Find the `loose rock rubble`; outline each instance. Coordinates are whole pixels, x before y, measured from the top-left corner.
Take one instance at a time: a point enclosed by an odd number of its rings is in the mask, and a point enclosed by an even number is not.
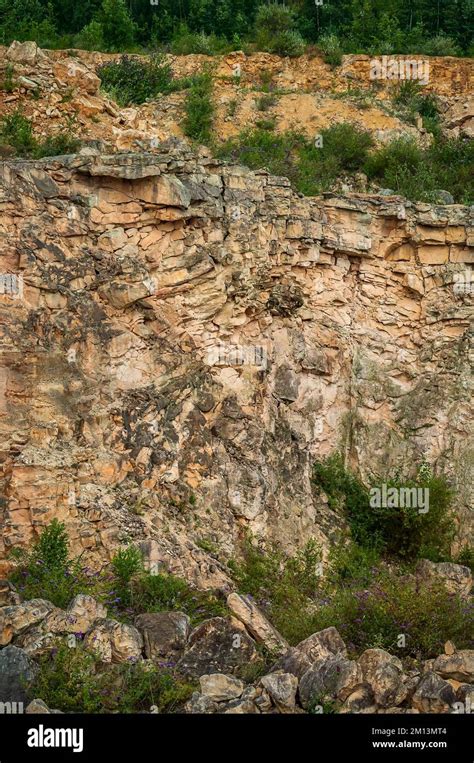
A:
[[[173,668],[176,675],[200,685],[183,707],[186,713],[273,714],[337,712],[343,713],[450,713],[469,712],[474,694],[474,650],[459,650],[449,641],[445,647],[449,652],[414,668],[380,648],[367,649],[356,659],[348,658],[346,646],[334,626],[316,633],[282,654],[269,672],[254,680],[244,677],[250,665],[258,665],[257,643],[241,622],[233,618],[214,617],[189,631],[189,617],[179,612],[144,613],[136,618],[135,627],[102,617],[102,606],[90,596],[77,596],[66,611],[52,609],[43,600],[33,600],[14,607],[0,607],[0,616],[6,620],[23,623],[13,636],[14,643],[0,649],[0,702],[27,702],[29,687],[41,667],[28,649],[16,646],[42,625],[44,634],[43,649],[34,657],[51,652],[70,632],[66,614],[73,611],[89,614],[89,628],[85,634],[78,634],[74,648],[80,643],[98,657],[105,669],[112,663],[141,662],[145,665]],[[58,712],[47,708],[41,698],[34,698],[26,707],[27,713]],[[263,623],[266,619],[253,603],[253,618]],[[272,634],[281,646],[284,641],[273,628]],[[47,630],[53,622],[55,626],[54,632]]]
[[[393,83],[380,81],[375,92],[369,76],[370,56],[346,55],[340,68],[334,70],[318,56],[290,59],[264,53],[249,55],[237,51],[225,56],[208,57],[200,55],[167,56],[175,77],[188,77],[201,71],[205,63],[212,63],[215,73],[214,83],[216,110],[214,125],[218,138],[225,139],[250,126],[256,126],[262,115],[258,108],[258,99],[263,95],[262,76],[271,78],[274,101],[267,113],[274,120],[276,132],[297,128],[312,138],[322,130],[341,121],[350,122],[371,132],[376,142],[383,144],[401,136],[411,136],[423,146],[431,141],[426,130],[403,121],[390,102],[394,88]],[[41,51],[34,42],[14,43],[7,49],[0,47],[0,80],[8,64],[14,67],[14,89],[5,98],[5,109],[9,111],[21,106],[27,116],[32,118],[37,134],[65,128],[68,119],[74,119],[74,133],[92,147],[95,142],[105,143],[113,150],[142,150],[173,135],[182,136],[184,92],[165,94],[150,103],[122,108],[103,92],[97,70],[101,64],[118,60],[120,55],[78,51]],[[429,58],[431,77],[426,89],[439,97],[443,125],[450,134],[473,136],[473,69],[469,59]],[[232,75],[237,64],[242,74],[237,80]],[[30,95],[39,92],[41,97],[34,99]]]

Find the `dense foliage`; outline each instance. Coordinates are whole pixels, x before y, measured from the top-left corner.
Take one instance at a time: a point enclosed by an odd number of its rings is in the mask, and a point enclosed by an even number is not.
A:
[[[347,516],[353,539],[364,548],[373,549],[389,556],[409,560],[420,558],[428,558],[434,561],[440,561],[448,557],[454,533],[454,521],[451,511],[453,493],[443,476],[436,476],[423,464],[415,478],[402,478],[398,475],[383,478],[373,477],[371,485],[378,490],[384,483],[388,491],[393,487],[399,494],[401,489],[414,489],[422,491],[428,496],[427,506],[420,511],[418,506],[395,506],[373,505],[368,487],[362,483],[358,477],[346,469],[341,455],[337,453],[314,465],[313,478],[316,487],[324,491],[332,508],[343,510]]]
[[[423,150],[412,138],[402,138],[376,149],[369,133],[346,123],[336,125],[321,131],[319,144],[298,132],[290,131],[277,133],[272,131],[274,124],[269,120],[259,122],[257,128],[249,128],[215,149],[219,157],[257,169],[265,167],[273,174],[288,177],[297,190],[307,195],[314,195],[333,189],[334,183],[343,176],[350,179],[362,171],[377,185],[413,200],[441,203],[440,190],[450,193],[456,203],[469,204],[474,203],[474,177],[472,171],[474,160],[474,141],[462,137],[447,139],[436,132],[431,146]]]
[[[459,648],[473,648],[474,604],[446,591],[442,584],[418,580],[411,567],[389,565],[376,550],[353,543],[333,547],[322,576],[317,548],[312,543],[295,557],[286,557],[275,549],[263,551],[249,541],[244,548],[243,560],[230,565],[240,592],[252,595],[272,622],[291,644],[296,644],[319,630],[332,626],[337,628],[353,656],[359,656],[364,649],[379,647],[399,656],[428,659],[441,653],[446,639],[452,639]],[[406,639],[398,639],[402,633]]]
[[[34,39],[44,47],[68,47],[74,45],[106,50],[129,51],[134,48],[167,45],[179,52],[217,53],[226,48],[239,49],[248,45],[289,55],[298,55],[304,44],[329,44],[329,55],[337,61],[337,51],[391,53],[417,52],[432,55],[460,55],[469,53],[472,44],[473,8],[471,0],[376,0],[333,0],[317,4],[312,0],[289,0],[285,3],[260,0],[161,0],[155,5],[146,0],[25,0],[0,0],[0,43],[8,44],[13,39]]]
[[[42,657],[40,663],[40,670],[30,690],[31,697],[41,697],[49,707],[72,713],[114,713],[151,712],[167,713],[179,710],[192,693],[194,687],[175,675],[169,668],[137,662],[117,665],[105,665],[94,655],[84,649],[80,644],[75,648],[69,648],[65,643],[58,643],[58,648],[51,653]]]

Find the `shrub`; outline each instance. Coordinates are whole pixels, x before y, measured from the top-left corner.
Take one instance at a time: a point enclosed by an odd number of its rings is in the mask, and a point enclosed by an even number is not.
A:
[[[125,106],[132,104],[140,104],[155,97],[161,93],[168,93],[180,86],[177,82],[173,82],[171,66],[162,55],[156,54],[145,60],[124,55],[118,61],[105,64],[99,67],[97,72],[102,82],[103,87],[120,105]]]
[[[474,175],[472,171],[474,160],[474,141],[462,138],[445,139],[435,135],[434,144],[423,151],[412,138],[400,138],[383,147],[369,156],[363,168],[368,177],[413,200],[436,202],[439,188],[445,190],[452,194],[457,203],[471,204],[474,200]]]
[[[3,82],[0,89],[2,89],[6,92],[9,93],[13,92],[16,86],[14,79],[14,67],[12,63],[8,63],[6,67]]]
[[[338,37],[333,34],[328,34],[320,37],[318,41],[318,47],[323,54],[325,62],[334,68],[341,65],[343,53],[341,44]]]
[[[185,580],[172,575],[160,574],[156,575],[142,574],[131,580],[130,589],[130,599],[133,610],[136,614],[144,612],[157,612],[170,610],[187,612],[193,623],[196,624],[209,617],[220,616],[227,614],[226,604],[213,593],[191,588]]]
[[[416,80],[408,80],[399,84],[392,99],[394,104],[401,107],[407,121],[414,124],[416,115],[423,116],[423,125],[432,132],[438,134],[440,129],[439,120],[439,102],[437,97],[431,93],[424,93],[423,88]]]
[[[12,580],[17,587],[24,599],[38,598],[44,598],[50,601],[58,607],[66,607],[74,596],[81,593],[91,585],[91,579],[87,577],[81,566],[79,559],[72,560],[69,556],[69,543],[64,524],[54,519],[51,524],[43,529],[39,538],[34,544],[30,552],[15,549],[12,555],[19,563],[19,568],[12,574]]]
[[[309,542],[302,551],[292,557],[285,556],[275,545],[265,551],[255,546],[249,538],[244,545],[241,561],[232,560],[228,565],[240,593],[249,594],[256,599],[257,603],[267,614],[278,630],[293,643],[297,643],[302,631],[300,618],[306,619],[306,608],[311,598],[314,597],[321,583],[321,555],[319,549],[314,541]]]
[[[205,72],[195,77],[187,94],[185,105],[185,117],[183,121],[183,128],[185,135],[201,143],[209,143],[211,139],[214,111],[214,106],[212,100],[213,81],[210,72]]]
[[[430,56],[457,56],[461,55],[461,49],[450,36],[441,33],[427,40],[423,43],[421,52]]]
[[[342,173],[360,169],[365,161],[372,141],[369,134],[348,124],[339,124],[322,131],[322,147],[317,147],[303,135],[295,131],[290,131],[276,135],[268,135],[268,125],[258,125],[256,130],[249,129],[244,131],[236,138],[229,140],[218,149],[219,156],[243,163],[255,169],[267,167],[271,173],[289,177],[298,191],[308,195],[316,194],[329,188]]]
[[[76,37],[75,43],[78,48],[91,51],[101,51],[105,49],[104,33],[104,29],[101,23],[96,20],[92,20],[89,24],[86,25]]]
[[[304,137],[295,132],[289,132],[273,135],[266,130],[258,129],[246,129],[235,138],[228,140],[218,148],[216,152],[219,157],[229,159],[234,162],[245,164],[255,170],[266,166],[272,174],[289,177],[296,184],[298,175],[297,168],[298,148],[304,145]]]
[[[387,478],[372,479],[372,485],[377,488],[386,483],[388,489],[416,488],[429,490],[429,510],[423,514],[415,507],[388,507],[371,505],[369,490],[358,478],[345,468],[341,454],[337,453],[314,465],[313,478],[314,484],[326,493],[332,509],[344,509],[347,516],[353,540],[364,547],[409,560],[424,557],[437,561],[450,557],[450,547],[454,533],[454,525],[450,509],[453,494],[443,476],[433,476],[429,470],[421,470],[415,479]]]
[[[298,56],[303,54],[305,46],[304,40],[296,29],[295,17],[293,11],[286,6],[273,3],[266,5],[261,5],[257,12],[255,23],[256,44],[258,49],[264,51],[284,56]]]
[[[22,114],[19,109],[11,114],[3,117],[0,124],[0,137],[1,141],[10,145],[14,148],[16,153],[21,156],[27,156],[32,155],[36,146],[36,142],[33,135],[31,122]]]
[[[276,124],[276,120],[274,119],[261,119],[256,121],[256,128],[260,130],[266,130],[273,131],[275,128]]]
[[[257,99],[256,104],[256,108],[260,111],[266,111],[276,104],[277,100],[276,96],[268,93],[261,96]]]
[[[199,54],[212,56],[229,52],[232,46],[223,38],[213,34],[208,35],[203,32],[197,33],[190,31],[186,24],[181,24],[172,39],[171,44],[171,52],[175,55],[180,55]]]
[[[133,577],[143,570],[143,561],[141,553],[135,546],[130,546],[125,549],[120,549],[111,561],[111,565],[116,584],[116,596],[120,601],[121,607],[125,607],[130,605],[131,601],[130,585]]]
[[[458,564],[466,566],[470,568],[472,573],[474,573],[474,547],[467,545],[465,545],[458,554],[453,561]]]
[[[380,647],[398,655],[428,659],[443,652],[443,645],[447,639],[452,639],[459,648],[472,648],[472,637],[474,621],[474,606],[456,595],[448,594],[442,584],[419,583],[413,576],[402,575],[396,571],[379,567],[372,570],[372,578],[369,587],[351,586],[349,581],[332,589],[321,602],[323,606],[314,607],[314,613],[306,622],[307,635],[330,626],[336,626],[352,652],[358,654],[366,648]],[[399,640],[400,633],[406,636],[406,646],[401,646]]]
[[[133,43],[136,31],[136,25],[132,20],[124,0],[103,0],[101,9],[98,16],[98,20],[101,25],[103,32],[103,39],[108,50],[113,51],[123,51],[130,47]]]
[[[349,171],[357,170],[363,165],[366,160],[369,148],[374,144],[369,133],[359,129],[348,123],[340,123],[321,131],[323,144],[322,147],[322,157],[333,156],[337,159],[341,169]]]
[[[39,143],[35,152],[35,158],[49,157],[76,153],[80,145],[80,141],[74,138],[69,131],[64,131],[53,136],[48,136],[44,141]]]
[[[193,690],[192,686],[175,677],[171,671],[141,663],[113,665],[104,665],[93,655],[85,650],[80,644],[74,648],[69,648],[63,643],[52,654],[42,658],[40,662],[40,670],[30,690],[30,697],[41,697],[49,707],[68,713],[128,713],[150,711],[152,707],[155,712],[172,712],[179,709],[190,696]]]
[[[292,645],[298,643],[315,632],[331,626],[337,627],[355,657],[367,648],[380,647],[400,655],[427,659],[441,653],[446,639],[452,639],[459,648],[473,648],[474,604],[448,593],[441,583],[424,582],[398,568],[384,564],[375,550],[360,547],[353,543],[332,547],[324,577],[319,575],[319,551],[313,543],[295,557],[289,559],[275,546],[264,552],[246,541],[241,561],[232,561],[229,565],[240,592],[252,595],[271,621]],[[399,639],[400,633],[406,636],[406,645],[402,647]]]
[[[21,111],[17,110],[11,114],[4,116],[0,123],[0,141],[12,146],[19,157],[38,158],[75,152],[80,144],[78,140],[74,139],[68,131],[64,131],[54,136],[49,136],[42,141],[38,141],[33,134],[31,121],[24,116]]]

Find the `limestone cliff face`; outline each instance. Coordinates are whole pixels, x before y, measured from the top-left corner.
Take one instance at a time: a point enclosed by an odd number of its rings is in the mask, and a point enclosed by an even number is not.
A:
[[[0,271],[22,275],[22,295],[1,294],[1,443],[2,485],[0,560],[18,543],[27,543],[40,527],[55,517],[66,520],[75,548],[96,565],[125,540],[144,541],[149,557],[205,586],[225,581],[224,567],[207,552],[215,546],[230,555],[245,529],[293,550],[314,536],[326,549],[345,524],[310,488],[312,462],[339,446],[352,467],[385,475],[395,466],[408,475],[423,458],[455,479],[458,490],[459,539],[472,538],[472,339],[473,295],[457,293],[453,284],[468,282],[474,257],[474,208],[412,204],[397,197],[300,198],[285,179],[217,163],[204,150],[197,156],[173,142],[156,154],[79,155],[35,162],[13,161],[0,164]]]

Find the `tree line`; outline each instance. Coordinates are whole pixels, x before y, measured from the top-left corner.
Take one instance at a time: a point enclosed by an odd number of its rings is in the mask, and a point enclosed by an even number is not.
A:
[[[14,39],[22,40],[33,39],[44,47],[82,47],[93,49],[130,52],[159,47],[176,48],[177,52],[223,52],[227,49],[265,49],[265,43],[259,40],[259,18],[273,19],[287,38],[281,53],[299,55],[302,45],[317,45],[321,39],[332,38],[332,44],[343,52],[386,53],[425,53],[429,55],[473,55],[474,0],[289,0],[285,3],[265,0],[0,0],[0,43],[8,44]]]

